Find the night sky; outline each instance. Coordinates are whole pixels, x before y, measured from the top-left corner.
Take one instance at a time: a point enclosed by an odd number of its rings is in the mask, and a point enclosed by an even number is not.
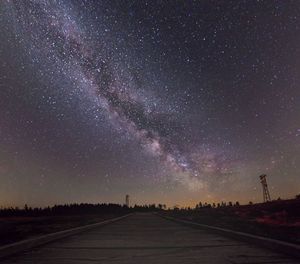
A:
[[[0,206],[22,205],[41,206],[73,202],[112,202],[123,203],[126,193],[130,195],[132,203],[165,203],[169,206],[180,205],[194,205],[198,202],[239,201],[243,203],[262,201],[262,192],[258,176],[263,173],[267,174],[271,196],[273,199],[294,197],[300,189],[300,1],[205,1],[85,1],[1,0],[0,9]]]

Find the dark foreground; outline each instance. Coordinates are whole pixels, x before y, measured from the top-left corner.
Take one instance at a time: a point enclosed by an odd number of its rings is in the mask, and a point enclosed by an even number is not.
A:
[[[81,226],[103,221],[112,218],[120,216],[116,214],[102,214],[100,215],[87,215],[57,216],[35,217],[4,217],[0,218],[0,246],[12,243],[31,238],[68,229]]]
[[[299,263],[299,261],[290,259],[285,256],[244,243],[216,235],[203,230],[193,229],[164,219],[155,215],[146,213],[144,214],[134,214],[120,221],[54,242],[28,252],[2,260],[3,264],[21,263],[58,264],[74,264],[99,263],[103,264],[108,263],[141,263],[145,264],[149,263],[176,263],[180,264],[191,263],[211,263],[216,264],[231,263]]]
[[[237,206],[229,206],[213,207],[210,205],[206,205],[193,209],[182,209],[163,211],[165,215],[202,224],[219,227],[251,234],[275,239],[300,245],[300,198],[295,199],[285,200],[279,200],[265,203]]]

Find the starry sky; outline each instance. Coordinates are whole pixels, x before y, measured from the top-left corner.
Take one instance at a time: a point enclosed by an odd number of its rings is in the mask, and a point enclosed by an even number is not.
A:
[[[271,197],[291,198],[300,191],[300,1],[207,1],[117,1],[75,0],[70,1],[22,0],[1,0],[0,8],[0,206],[23,205],[41,206],[73,202],[124,202],[126,194],[130,194],[132,203],[165,203],[169,206],[178,205],[194,205],[198,202],[239,201],[243,203],[262,201],[262,193],[258,175],[267,173]]]

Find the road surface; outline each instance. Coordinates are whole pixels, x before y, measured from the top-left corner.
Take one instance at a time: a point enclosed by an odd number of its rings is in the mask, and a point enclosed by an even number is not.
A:
[[[268,263],[294,264],[299,262],[282,255],[241,242],[227,238],[202,230],[190,228],[162,218],[152,214],[134,214],[117,222],[66,238],[0,261],[2,264],[11,264],[15,263],[22,264],[92,264],[100,263],[129,264],[178,264],[205,263],[213,264]]]

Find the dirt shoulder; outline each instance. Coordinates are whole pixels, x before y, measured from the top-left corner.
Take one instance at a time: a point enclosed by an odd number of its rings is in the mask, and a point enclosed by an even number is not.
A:
[[[116,214],[107,214],[105,215],[83,215],[61,216],[48,216],[40,217],[36,216],[30,217],[29,216],[25,217],[18,216],[12,217],[0,217],[0,246],[12,243],[26,239],[36,237],[42,235],[56,232],[80,226],[82,226],[102,221],[120,216]]]
[[[263,204],[259,204],[239,206],[230,206],[215,208],[206,207],[189,210],[170,210],[164,212],[165,215],[174,217],[199,223],[233,230],[257,235],[276,239],[293,243],[300,244],[300,199],[292,199],[294,200],[276,201]]]

